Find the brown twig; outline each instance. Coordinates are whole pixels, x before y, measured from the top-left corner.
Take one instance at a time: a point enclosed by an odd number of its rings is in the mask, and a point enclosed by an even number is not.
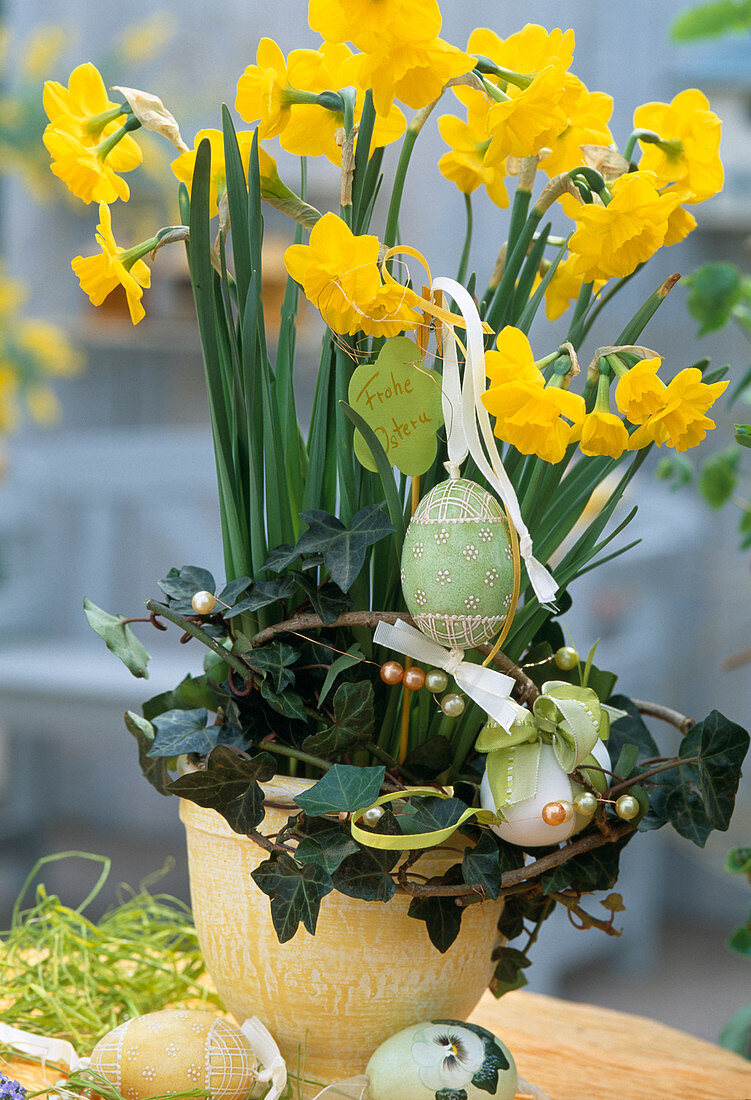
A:
[[[654,717],[673,725],[685,736],[695,724],[694,720],[672,709],[659,704],[637,699],[633,699],[632,701],[641,714]]]
[[[253,636],[251,643],[254,649],[267,644],[278,634],[288,632],[292,633],[315,629],[363,626],[373,630],[380,622],[395,623],[399,618],[410,625],[414,625],[414,619],[404,612],[380,611],[357,611],[344,613],[331,623],[324,624],[319,616],[314,613],[301,614],[271,625]],[[535,684],[512,660],[500,651],[494,656],[493,663],[498,669],[513,678],[518,684],[517,694],[522,702],[533,701],[539,693]],[[485,654],[490,653],[491,645],[478,646],[479,651]]]

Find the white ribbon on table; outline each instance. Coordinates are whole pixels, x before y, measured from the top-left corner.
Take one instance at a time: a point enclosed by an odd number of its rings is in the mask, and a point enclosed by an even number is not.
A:
[[[366,1075],[357,1075],[357,1076],[331,1084],[325,1087],[317,1093],[313,1100],[321,1100],[324,1096],[329,1095],[332,1099],[337,1096],[347,1098],[347,1100],[362,1100],[370,1081]]]
[[[452,297],[465,321],[467,340],[463,386],[460,380],[457,352],[458,339],[452,325],[443,322],[443,383],[442,392],[444,417],[447,428],[448,470],[451,477],[459,477],[459,466],[468,453],[503,503],[519,538],[519,552],[525,564],[531,585],[541,604],[553,604],[559,585],[549,572],[533,555],[532,539],[522,517],[515,491],[503,466],[495,443],[488,413],[481,400],[485,387],[485,364],[482,322],[472,297],[462,285],[450,278],[438,277],[433,280],[431,290],[446,293]]]
[[[256,1016],[244,1021],[240,1028],[252,1047],[263,1069],[255,1074],[257,1081],[263,1084],[269,1082],[272,1086],[264,1095],[264,1100],[277,1100],[284,1090],[287,1082],[287,1068],[278,1046],[270,1032]]]
[[[375,643],[408,656],[416,661],[440,668],[453,677],[459,687],[488,714],[502,726],[510,725],[517,715],[517,708],[508,697],[515,683],[511,677],[490,668],[464,661],[462,649],[447,649],[399,618],[393,625],[382,621],[377,624],[373,637]]]
[[[43,1068],[48,1061],[65,1064],[71,1072],[90,1067],[90,1058],[79,1058],[70,1042],[55,1038],[50,1038],[17,1029],[0,1022],[0,1042],[41,1061]]]

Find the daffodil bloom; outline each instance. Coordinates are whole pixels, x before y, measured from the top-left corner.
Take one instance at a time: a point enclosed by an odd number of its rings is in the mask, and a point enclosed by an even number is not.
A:
[[[364,55],[354,55],[347,45],[325,42],[318,50],[302,49],[292,51],[286,61],[289,84],[299,91],[317,94],[332,89],[354,86],[357,91],[353,121],[358,122],[361,116],[366,92],[361,85],[360,76]],[[342,113],[314,103],[293,105],[288,121],[280,135],[280,143],[286,151],[299,156],[325,156],[336,165],[341,164],[341,131],[344,125]],[[391,103],[386,115],[376,114],[371,144],[373,148],[384,146],[400,139],[406,127],[406,120],[401,110]]]
[[[665,247],[678,243],[683,240],[696,228],[697,224],[696,219],[684,206],[680,205],[673,210],[668,220],[668,225],[664,243]]]
[[[485,351],[485,370],[491,386],[497,386],[512,381],[523,381],[543,386],[544,378],[535,363],[534,356],[528,338],[521,330],[511,326],[505,326],[498,334],[496,340],[496,349]]]
[[[524,158],[535,154],[551,144],[556,137],[564,131],[568,124],[568,118],[562,104],[565,87],[565,73],[558,65],[551,64],[534,76],[528,87],[520,88],[509,84],[505,101],[495,103],[490,111],[488,123],[491,134],[491,142],[486,155],[487,163],[495,166],[509,156]]]
[[[107,159],[112,147],[111,143],[116,135],[95,146],[87,145],[71,133],[48,126],[44,134],[44,143],[52,158],[51,172],[65,182],[70,192],[86,203],[94,201],[108,204],[120,199],[127,202],[130,194],[128,184],[116,173],[137,167],[141,160],[140,148],[129,160],[121,149],[119,157]],[[117,162],[117,172],[114,166]]]
[[[550,150],[540,163],[542,170],[550,177],[569,171],[584,162],[582,145],[608,146],[614,141],[608,125],[613,109],[613,98],[601,92],[590,92],[578,78],[570,73],[565,73],[564,94],[560,105],[567,118],[567,124],[564,130],[555,136],[547,143]]]
[[[443,176],[454,183],[463,194],[470,194],[482,185],[486,186],[488,197],[498,206],[504,208],[508,206],[509,200],[505,185],[505,166],[492,167],[484,163],[484,156],[489,143],[487,124],[489,105],[483,93],[467,88],[458,89],[459,97],[467,106],[468,116],[466,123],[452,114],[439,117],[439,128],[441,137],[452,149],[438,160],[438,167]]]
[[[370,235],[354,235],[344,221],[332,213],[327,213],[312,228],[308,245],[290,245],[283,258],[288,272],[302,287],[307,298],[321,313],[324,320],[335,333],[354,334],[361,331],[374,335],[391,335],[415,327],[421,316],[416,308],[417,296],[409,289],[391,284],[382,285],[378,262],[380,245],[377,237]]]
[[[154,247],[153,239],[133,249],[126,251],[117,245],[112,234],[110,209],[103,201],[99,206],[100,220],[97,229],[96,239],[101,249],[101,254],[90,257],[76,256],[72,262],[72,267],[79,280],[82,289],[88,296],[93,305],[100,305],[119,284],[125,289],[131,319],[134,325],[140,322],[146,314],[141,302],[143,289],[150,286],[150,269],[140,258]]]
[[[643,151],[639,167],[654,173],[658,188],[668,187],[682,194],[684,203],[699,203],[714,195],[723,187],[723,169],[719,153],[722,122],[709,108],[709,103],[705,95],[697,89],[687,89],[676,95],[670,103],[651,102],[637,108],[634,115],[634,128],[653,131],[660,137],[660,142],[642,142]]]
[[[256,56],[256,64],[248,66],[238,81],[235,107],[242,118],[249,123],[260,120],[258,130],[260,140],[278,136],[288,122],[292,100],[284,55],[277,43],[265,37],[259,41]]]
[[[32,356],[36,363],[48,374],[64,376],[71,376],[79,372],[83,365],[82,358],[73,348],[60,328],[48,322],[39,320],[30,320],[19,323],[16,333],[16,337],[21,348]]]
[[[661,410],[665,405],[667,389],[664,383],[656,376],[661,362],[660,357],[652,357],[637,361],[631,368],[615,368],[619,376],[614,395],[617,407],[632,424],[642,424],[651,416]]]
[[[559,264],[545,291],[545,300],[546,316],[552,321],[563,315],[568,308],[571,302],[577,299],[584,284],[584,278],[571,272],[572,261],[570,257]],[[593,285],[593,291],[597,294],[604,284],[604,280],[596,280]]]
[[[43,90],[43,106],[52,127],[56,129],[64,129],[90,144],[97,144],[103,136],[108,137],[121,126],[129,109],[123,102],[115,103],[109,99],[102,76],[91,62],[79,65],[71,72],[67,87],[56,81],[46,81]],[[135,146],[133,139],[128,137],[123,139],[126,148],[130,145]]]
[[[368,51],[385,36],[394,41],[421,41],[433,38],[439,34],[442,20],[437,0],[309,0],[308,21],[311,28],[321,34],[329,42],[351,42],[359,49]]]
[[[631,434],[628,446],[630,450],[638,449],[653,442],[660,446],[664,444],[681,452],[696,446],[703,441],[707,432],[715,427],[715,422],[704,414],[725,390],[730,382],[704,383],[699,368],[686,368],[673,378],[666,388],[664,405]]]
[[[589,456],[606,456],[616,459],[620,457],[629,443],[628,432],[621,418],[610,410],[609,399],[609,376],[602,372],[599,377],[597,395],[595,407],[584,417],[579,445],[582,452]]]
[[[562,31],[558,28],[549,31],[539,24],[525,24],[521,30],[504,39],[488,28],[477,28],[470,35],[467,46],[467,52],[487,58],[502,69],[522,74],[531,74],[539,71],[552,63],[564,71],[570,67],[573,57],[575,38],[573,30]],[[503,77],[494,77],[499,81]]]
[[[211,165],[209,211],[210,218],[217,214],[218,199],[226,190],[224,139],[221,131],[216,129],[206,129],[198,132],[194,140],[194,149],[184,153],[171,162],[171,167],[175,176],[191,190],[197,150],[203,138],[209,140],[211,153]],[[241,131],[236,134],[244,172],[247,179],[249,157],[253,139],[253,131]]]
[[[622,175],[611,184],[612,199],[607,206],[595,203],[578,205],[575,212],[578,228],[570,240],[571,272],[586,281],[626,276],[655,253],[664,242],[670,215],[680,202],[679,195],[658,193],[652,174],[644,172],[636,172]]]
[[[379,38],[370,51],[364,54],[359,73],[361,87],[371,88],[376,112],[381,115],[387,115],[393,100],[397,99],[416,110],[425,107],[439,97],[444,86],[451,79],[471,71],[475,63],[474,58],[439,38],[415,40],[397,40],[384,37]]]

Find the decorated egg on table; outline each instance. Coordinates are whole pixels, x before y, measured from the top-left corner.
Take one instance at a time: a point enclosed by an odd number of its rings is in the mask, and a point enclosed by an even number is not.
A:
[[[475,1024],[449,1020],[432,1020],[413,1025],[390,1037],[373,1054],[365,1071],[369,1079],[368,1100],[441,1100],[445,1097],[460,1097],[464,1100],[513,1100],[517,1086],[517,1072],[513,1058],[505,1045],[491,1032]]]
[[[404,598],[417,627],[436,642],[451,648],[466,649],[483,644],[499,633],[511,604],[514,576],[512,551],[506,517],[500,503],[482,487],[467,479],[457,478],[440,483],[422,498],[410,522],[403,544],[401,576]]]
[[[537,793],[533,796],[514,803],[496,806],[487,773],[483,777],[480,794],[481,804],[485,809],[500,810],[506,820],[490,827],[503,840],[526,848],[553,845],[563,842],[585,827],[592,819],[592,814],[577,813],[574,808],[576,796],[584,793],[584,789],[559,764],[552,745],[542,743],[540,747]],[[600,768],[609,769],[611,765],[607,748],[603,740],[597,740],[591,754],[581,765],[585,769],[588,762],[593,762]],[[588,774],[592,785],[604,791],[606,784],[603,774],[593,768]],[[562,804],[567,812],[570,807],[573,812],[556,814],[556,804]],[[556,816],[564,819],[556,822]],[[551,808],[542,816],[547,807]]]
[[[257,1080],[258,1060],[251,1044],[237,1025],[206,1012],[180,1009],[167,1009],[128,1020],[111,1031],[96,1045],[91,1056],[91,1069],[100,1074],[127,1100],[147,1100],[152,1097],[206,1088],[212,1100],[245,1100]]]

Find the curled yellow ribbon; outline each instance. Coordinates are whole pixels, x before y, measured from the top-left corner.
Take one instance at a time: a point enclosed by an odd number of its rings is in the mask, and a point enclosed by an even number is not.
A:
[[[367,832],[359,827],[357,823],[368,810],[382,806],[392,801],[417,796],[437,797],[447,799],[454,796],[432,788],[410,787],[403,790],[382,795],[373,803],[354,812],[351,818],[351,836],[363,846],[387,850],[410,850],[433,847],[446,841],[460,826],[473,817],[481,824],[496,824],[500,817],[491,811],[479,808],[475,809],[468,807],[454,824],[441,829],[419,834],[408,834],[392,835]]]

